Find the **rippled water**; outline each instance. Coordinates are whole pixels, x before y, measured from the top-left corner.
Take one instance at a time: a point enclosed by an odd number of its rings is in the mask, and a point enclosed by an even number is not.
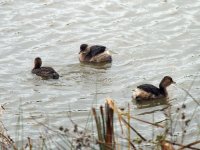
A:
[[[88,114],[92,106],[97,106],[104,104],[105,98],[110,97],[114,99],[119,106],[126,107],[127,103],[131,103],[131,107],[134,115],[163,107],[162,105],[152,108],[138,109],[136,104],[131,102],[131,97],[132,91],[138,84],[145,83],[150,83],[158,85],[163,76],[170,75],[178,83],[178,87],[171,86],[169,89],[171,104],[174,110],[182,104],[184,99],[186,106],[186,115],[191,116],[197,104],[189,97],[185,97],[186,93],[182,91],[179,87],[189,90],[193,97],[199,101],[199,90],[200,80],[199,76],[200,56],[200,1],[196,0],[155,0],[151,1],[147,0],[109,0],[66,0],[37,0],[33,1],[21,0],[16,1],[12,0],[2,0],[0,5],[0,103],[6,108],[2,118],[9,133],[14,136],[16,132],[18,114],[21,113],[23,117],[24,136],[38,137],[43,127],[30,117],[34,116],[40,121],[53,127],[66,126],[70,122],[67,118],[67,112],[72,110],[73,119],[78,123],[84,126],[86,122]],[[78,60],[79,47],[81,43],[98,44],[106,45],[111,50],[113,57],[113,62],[111,67],[103,68],[80,64]],[[57,72],[62,76],[59,80],[43,80],[29,73],[33,66],[33,59],[38,56],[42,57],[44,65],[54,67]],[[196,117],[189,128],[189,138],[192,142],[196,136],[193,136],[197,129],[197,125],[200,120]],[[151,136],[151,129],[142,124],[136,124],[141,133],[146,137]],[[155,121],[158,121],[165,116],[159,112],[154,114]],[[140,117],[152,121],[152,114]],[[199,107],[194,115],[199,116]]]

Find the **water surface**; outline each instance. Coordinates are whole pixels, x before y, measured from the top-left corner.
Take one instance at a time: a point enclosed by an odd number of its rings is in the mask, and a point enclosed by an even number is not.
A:
[[[0,3],[0,103],[6,108],[3,116],[1,117],[10,135],[15,138],[18,116],[23,116],[23,125],[24,137],[30,136],[37,139],[44,127],[31,118],[32,115],[41,122],[57,129],[61,125],[70,126],[70,122],[68,118],[67,112],[72,111],[73,119],[80,125],[85,126],[91,107],[97,107],[105,103],[105,98],[109,97],[115,100],[120,107],[126,107],[129,102],[134,115],[166,107],[163,105],[142,109],[138,109],[136,104],[131,102],[131,98],[132,90],[138,85],[142,83],[149,83],[158,85],[163,76],[168,75],[172,76],[178,85],[169,87],[170,104],[172,105],[172,115],[176,118],[176,109],[185,103],[187,107],[184,111],[186,113],[186,117],[190,118],[196,108],[197,104],[183,91],[179,87],[189,90],[192,96],[199,102],[199,88],[200,80],[199,76],[200,56],[199,42],[200,40],[200,1],[174,0],[138,0],[134,1],[128,0],[120,1],[122,0],[67,0],[37,0],[33,1],[21,0],[16,1],[12,0],[5,0]],[[80,64],[78,60],[79,45],[83,43],[106,45],[111,50],[113,57],[113,62],[111,67],[100,67]],[[42,80],[30,73],[33,66],[33,59],[39,55],[43,60],[43,65],[54,67],[56,71],[60,73],[61,77],[59,80]],[[199,113],[199,107],[198,108],[188,130],[187,144],[193,141],[199,136],[195,134],[200,121],[198,117]],[[148,138],[152,137],[152,128],[147,125],[135,122],[136,127],[144,136]],[[152,114],[137,116],[149,121],[159,121],[165,118],[163,112],[158,112]]]

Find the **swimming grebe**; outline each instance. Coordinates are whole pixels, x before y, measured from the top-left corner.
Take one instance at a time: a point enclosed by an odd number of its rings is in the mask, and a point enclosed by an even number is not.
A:
[[[42,63],[42,61],[40,57],[36,57],[34,61],[34,68],[32,69],[32,73],[42,77],[44,79],[59,79],[59,74],[51,67],[41,67]]]
[[[165,76],[161,81],[159,85],[159,88],[155,87],[154,85],[148,84],[144,84],[139,86],[135,89],[133,93],[132,98],[138,100],[142,100],[155,99],[164,98],[168,96],[168,93],[166,88],[170,85],[175,83],[171,77],[169,76]]]
[[[86,44],[82,44],[80,47],[79,58],[80,62],[92,62],[96,63],[105,62],[110,63],[112,62],[112,58],[109,52],[105,46],[97,45],[89,46]]]

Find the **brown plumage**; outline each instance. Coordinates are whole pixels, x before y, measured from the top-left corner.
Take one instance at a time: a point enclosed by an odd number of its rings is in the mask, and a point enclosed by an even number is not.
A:
[[[111,63],[112,61],[112,57],[109,52],[106,48],[105,46],[97,45],[89,46],[86,44],[82,44],[80,47],[79,58],[80,62],[92,62],[97,63],[104,62]]]
[[[175,83],[171,77],[169,76],[165,76],[161,81],[159,85],[159,88],[154,86],[155,85],[148,84],[144,84],[139,86],[135,89],[133,93],[132,98],[138,100],[144,100],[153,99],[164,98],[168,96],[168,93],[166,88],[172,84]]]
[[[35,74],[43,78],[44,79],[59,79],[59,74],[51,67],[41,67],[42,63],[42,61],[40,57],[36,57],[34,61],[34,67],[31,72],[34,74]]]

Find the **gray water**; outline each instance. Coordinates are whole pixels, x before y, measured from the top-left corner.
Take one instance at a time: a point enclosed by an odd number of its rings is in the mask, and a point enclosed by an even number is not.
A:
[[[1,117],[8,132],[14,139],[19,115],[23,117],[23,132],[24,137],[38,138],[44,127],[33,119],[31,116],[35,117],[37,121],[41,122],[51,127],[56,128],[62,125],[67,127],[70,123],[67,112],[71,111],[73,118],[77,124],[85,126],[91,107],[98,107],[104,104],[106,98],[109,97],[115,100],[118,106],[126,108],[129,102],[133,116],[137,114],[163,108],[163,105],[143,109],[139,109],[137,105],[131,101],[132,90],[138,85],[144,83],[149,83],[158,85],[163,76],[170,75],[177,82],[177,86],[172,86],[168,87],[170,102],[173,111],[185,103],[187,107],[184,111],[186,113],[186,117],[190,118],[196,108],[197,104],[183,91],[179,87],[189,90],[191,95],[199,102],[199,92],[200,76],[199,72],[200,60],[200,1],[196,0],[155,0],[151,1],[147,0],[109,0],[111,1],[103,0],[37,0],[33,1],[23,0],[2,0],[0,5],[0,103],[6,109]],[[112,52],[113,62],[110,67],[100,67],[80,64],[78,58],[79,47],[81,43],[98,44],[105,45]],[[43,80],[30,73],[33,66],[33,59],[38,56],[42,58],[44,66],[52,66],[61,76],[59,80]],[[197,132],[200,121],[197,117],[200,113],[198,107],[188,130],[187,143],[194,141],[198,138]],[[151,137],[153,128],[148,125],[135,122],[135,127],[146,137]],[[162,112],[157,112],[153,114],[140,116],[137,117],[150,121],[159,121],[165,118]],[[172,116],[176,116],[176,112],[172,111]]]

